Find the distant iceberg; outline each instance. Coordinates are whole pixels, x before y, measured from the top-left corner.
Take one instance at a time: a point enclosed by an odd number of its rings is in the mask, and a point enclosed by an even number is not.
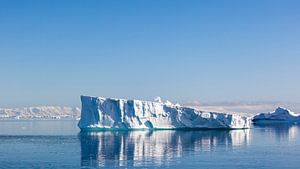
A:
[[[118,99],[85,96],[81,96],[82,107],[81,112],[81,118],[77,126],[83,130],[88,129],[123,129],[127,130],[134,129],[195,129],[236,129],[249,128],[251,124],[251,119],[249,118],[234,114],[219,113],[211,112],[205,112],[194,109],[193,108],[183,107],[178,104],[175,105],[168,101],[167,103],[162,103],[160,98],[153,102],[149,101]]]
[[[279,107],[273,112],[265,113],[261,113],[257,115],[254,116],[252,120],[255,123],[283,123],[281,122],[288,123],[300,123],[300,115],[293,112],[285,108]]]
[[[80,110],[78,107],[72,108],[73,107],[49,106],[36,106],[38,107],[33,107],[13,108],[0,108],[0,118],[1,120],[8,119],[18,119],[22,120],[29,119],[50,119],[54,120],[65,119],[75,119],[79,118],[80,114]]]

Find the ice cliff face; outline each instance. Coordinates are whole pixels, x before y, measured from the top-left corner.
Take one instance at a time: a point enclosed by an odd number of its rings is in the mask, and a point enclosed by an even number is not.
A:
[[[261,113],[257,115],[254,116],[252,121],[255,123],[260,123],[269,122],[267,123],[274,122],[286,122],[291,123],[300,122],[300,115],[297,114],[287,109],[280,107],[278,107],[274,112],[266,113]]]
[[[184,107],[170,103],[155,102],[135,100],[116,99],[85,96],[81,96],[82,107],[81,112],[81,118],[78,125],[81,129],[166,129],[189,128],[226,128],[230,129],[245,128],[249,128],[251,120],[249,118],[231,114],[208,112],[203,112],[195,109]]]

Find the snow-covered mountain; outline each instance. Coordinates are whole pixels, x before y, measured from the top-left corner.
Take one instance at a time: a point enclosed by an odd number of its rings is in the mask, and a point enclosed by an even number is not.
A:
[[[59,119],[63,118],[70,119],[76,119],[80,117],[80,109],[78,108],[65,107],[55,106],[41,106],[37,107],[33,107],[15,108],[0,108],[0,118],[3,119],[53,119]]]

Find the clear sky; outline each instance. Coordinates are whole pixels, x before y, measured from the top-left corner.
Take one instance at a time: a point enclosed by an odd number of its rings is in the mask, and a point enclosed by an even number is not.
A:
[[[177,102],[188,102],[196,100],[203,102],[217,102],[226,101],[230,102],[251,101],[280,101],[287,102],[300,100],[300,1],[282,0],[194,0],[136,0],[126,1],[92,0],[86,1],[64,0],[0,0],[0,107],[30,106],[37,105],[68,105],[72,106],[80,104],[79,95],[86,95],[125,98],[152,99],[157,96]]]

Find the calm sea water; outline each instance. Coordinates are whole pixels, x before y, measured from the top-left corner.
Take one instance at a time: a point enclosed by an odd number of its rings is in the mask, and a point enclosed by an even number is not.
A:
[[[178,168],[182,169],[189,168],[222,168],[226,169],[239,168],[254,168],[252,169],[267,168],[277,169],[289,168],[300,169],[300,126],[294,125],[255,126],[251,129],[226,131],[222,130],[190,131],[175,131],[171,130],[161,131],[135,131],[127,132],[123,131],[107,132],[80,132],[76,126],[77,121],[18,121],[0,121],[0,168],[120,168]]]

